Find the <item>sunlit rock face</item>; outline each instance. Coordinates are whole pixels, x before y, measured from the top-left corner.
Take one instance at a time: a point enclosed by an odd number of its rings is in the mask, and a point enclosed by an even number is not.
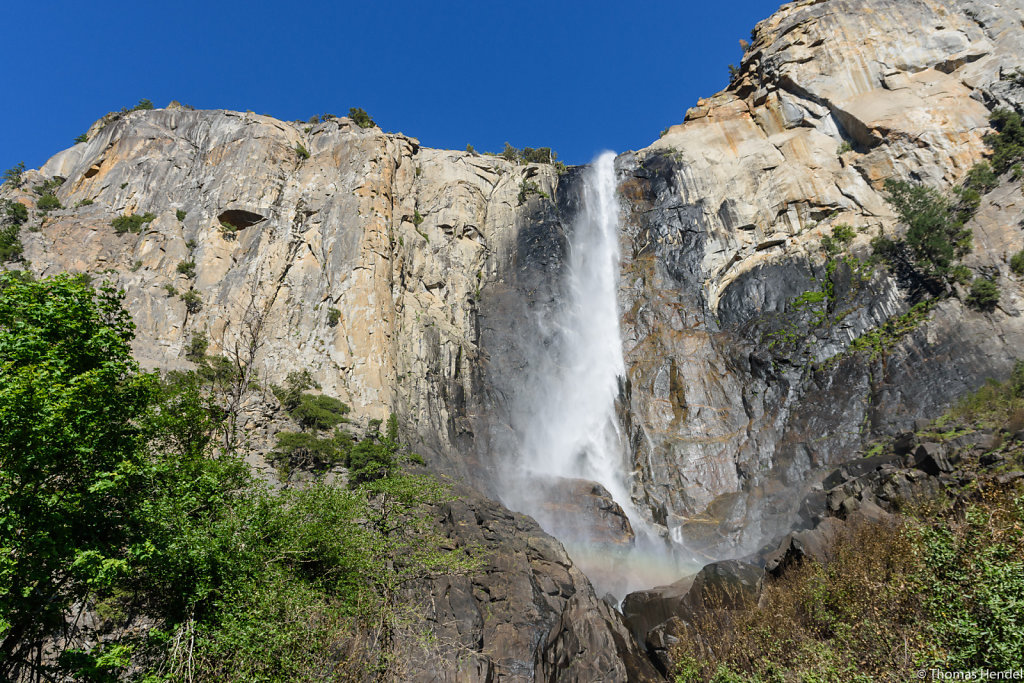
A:
[[[727,90],[700,102],[651,147],[620,158],[625,209],[621,295],[629,382],[627,399],[636,473],[634,496],[678,537],[714,556],[747,553],[798,519],[800,503],[816,468],[843,457],[878,433],[889,433],[938,410],[991,375],[1004,374],[1021,348],[1020,281],[1008,271],[1007,257],[1022,247],[1020,185],[1012,181],[988,195],[974,220],[975,252],[964,261],[979,274],[997,277],[1003,293],[999,310],[990,316],[967,311],[954,298],[940,305],[928,322],[877,358],[847,353],[848,344],[914,303],[915,285],[876,275],[862,278],[839,263],[831,311],[824,325],[793,305],[804,292],[821,291],[829,276],[821,239],[840,223],[859,228],[851,252],[866,258],[871,237],[899,230],[881,191],[886,178],[916,179],[948,191],[983,154],[989,107],[1018,104],[1024,91],[1010,77],[1023,63],[1022,3],[862,1],[792,2],[758,25],[739,72]]]
[[[927,320],[877,353],[851,353],[850,345],[915,304],[920,284],[827,257],[820,243],[838,224],[850,224],[857,234],[847,253],[866,259],[871,238],[900,231],[881,191],[886,178],[916,179],[948,191],[984,154],[990,108],[1024,105],[1024,90],[1012,76],[1024,66],[1024,1],[827,0],[790,3],[759,24],[732,85],[695,106],[650,147],[618,155],[614,164],[620,207],[618,300],[624,367],[615,401],[629,501],[614,501],[591,481],[549,481],[552,515],[573,508],[573,534],[627,546],[636,528],[621,512],[630,506],[647,526],[709,559],[744,556],[801,524],[802,502],[823,469],[872,439],[936,413],[989,376],[1003,376],[1024,347],[1021,279],[1009,272],[1008,258],[1024,247],[1021,183],[1005,177],[972,219],[975,250],[964,262],[977,274],[995,278],[1003,294],[996,312],[981,314],[961,306],[963,291],[937,305]],[[551,333],[543,324],[564,301],[564,277],[574,223],[582,209],[584,171],[425,148],[409,136],[359,128],[344,117],[313,125],[236,112],[176,109],[134,112],[95,124],[88,138],[29,174],[29,186],[53,175],[67,178],[56,194],[65,207],[21,234],[34,273],[86,272],[122,287],[139,330],[134,349],[146,367],[188,368],[184,352],[193,334],[206,333],[213,354],[234,348],[247,310],[260,310],[267,320],[257,359],[261,381],[281,383],[289,371],[307,369],[326,392],[349,403],[358,422],[398,413],[403,434],[434,468],[498,500],[503,496],[501,470],[521,445],[509,415]],[[486,580],[428,590],[464,620],[477,653],[499,642],[500,657],[474,659],[478,679],[530,680],[538,671],[554,679],[561,662],[613,638],[623,629],[561,549],[500,542],[498,532],[551,540],[533,525],[481,500],[451,515],[500,548],[513,590],[485,595]],[[267,406],[256,402],[248,414],[253,445],[263,452],[273,444]],[[110,221],[124,214],[154,213],[139,233],[116,233]],[[798,306],[800,297],[827,285],[827,306]],[[203,309],[189,314],[179,295],[192,289],[201,294]],[[616,672],[636,667],[634,644],[626,644]],[[509,631],[525,619],[541,624],[523,641]],[[34,207],[35,194],[6,187],[0,193]],[[177,271],[180,262],[194,262],[195,278]],[[495,621],[488,603],[502,603],[503,621]]]

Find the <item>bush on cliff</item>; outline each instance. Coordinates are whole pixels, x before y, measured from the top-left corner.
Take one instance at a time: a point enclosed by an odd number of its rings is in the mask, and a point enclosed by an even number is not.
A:
[[[993,311],[998,303],[1000,298],[1000,292],[997,284],[991,279],[978,277],[973,280],[966,302],[970,307],[980,311],[989,312]]]
[[[942,278],[947,275],[955,261],[970,252],[972,235],[970,230],[964,228],[949,200],[933,188],[918,183],[896,180],[889,180],[885,182],[886,198],[897,214],[901,222],[908,226],[905,241],[909,249],[916,267],[927,277]]]

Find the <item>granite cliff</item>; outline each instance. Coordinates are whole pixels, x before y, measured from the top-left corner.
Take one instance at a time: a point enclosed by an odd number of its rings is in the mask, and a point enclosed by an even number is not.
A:
[[[839,224],[856,229],[849,255],[867,256],[870,238],[904,230],[882,196],[885,179],[914,179],[948,192],[984,156],[991,109],[1024,107],[1024,88],[1016,77],[1024,52],[1024,2],[968,0],[806,0],[788,4],[758,25],[729,88],[699,103],[647,149],[620,154],[616,162],[622,206],[620,302],[627,370],[617,406],[628,438],[633,502],[650,523],[711,559],[750,555],[809,521],[826,473],[872,439],[899,432],[1011,367],[1024,344],[1024,288],[1007,261],[1024,246],[1022,184],[1006,175],[971,219],[975,248],[963,264],[1000,285],[1000,304],[991,312],[971,311],[957,288],[910,331],[869,352],[853,344],[909,310],[921,295],[914,283],[880,268],[864,274],[831,262],[821,242]],[[247,309],[264,312],[267,330],[256,360],[263,382],[280,382],[289,371],[307,369],[325,392],[351,404],[356,421],[400,415],[402,435],[439,471],[464,485],[464,500],[443,513],[441,524],[492,549],[495,558],[479,577],[422,587],[429,617],[450,647],[428,677],[456,680],[640,680],[658,676],[616,611],[603,602],[557,543],[530,520],[501,507],[498,466],[517,446],[508,428],[510,402],[538,336],[543,312],[558,305],[566,240],[580,203],[580,170],[421,147],[415,138],[359,126],[345,117],[308,125],[247,113],[170,108],[103,117],[88,132],[88,141],[57,154],[18,188],[4,187],[2,195],[34,210],[22,237],[25,267],[40,275],[78,271],[122,286],[139,329],[134,351],[147,368],[186,368],[188,340],[203,332],[217,353],[237,342]],[[259,455],[271,448],[269,409],[254,398],[247,419]],[[39,216],[33,185],[56,177],[61,208]],[[831,304],[822,318],[796,304],[801,295],[829,288]],[[114,231],[112,219],[153,213],[139,233]],[[190,311],[179,294],[196,291],[203,305]],[[254,458],[270,479],[277,475],[263,458]]]

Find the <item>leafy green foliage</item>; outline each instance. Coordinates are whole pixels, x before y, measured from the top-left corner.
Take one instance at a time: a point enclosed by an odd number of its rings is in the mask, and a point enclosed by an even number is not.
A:
[[[1019,275],[1024,275],[1024,249],[1023,249],[1012,256],[1010,262],[1010,268],[1013,273]]]
[[[153,394],[150,378],[139,374],[129,352],[134,326],[120,306],[120,294],[105,286],[99,293],[66,275],[32,283],[0,272],[0,445],[0,664],[0,678],[10,680],[13,669],[26,663],[44,635],[63,627],[65,612],[91,590],[109,587],[125,575],[131,565],[153,550],[137,533],[135,518],[141,504],[141,435],[136,424]]]
[[[12,224],[0,228],[0,262],[12,261],[20,258],[24,248],[20,238],[20,226],[16,224]]]
[[[0,215],[0,219],[9,224],[20,225],[24,224],[28,219],[28,209],[24,204],[11,200],[2,200],[0,203],[0,210],[2,210],[2,215]]]
[[[37,208],[40,212],[45,214],[53,210],[63,208],[57,197],[52,194],[45,194],[37,201]]]
[[[476,155],[476,151],[472,145],[473,144],[467,143],[466,148],[466,152],[472,154]]]
[[[533,181],[523,180],[520,185],[517,198],[520,205],[526,202],[527,198],[531,195],[537,195],[546,199],[549,197],[546,192],[541,191],[537,183]]]
[[[94,204],[94,200],[86,198],[88,199],[82,199],[75,203],[74,208],[80,208],[85,206],[89,206]]]
[[[903,181],[890,180],[885,183],[887,201],[893,206],[902,222],[908,226],[906,242],[917,268],[927,276],[940,278],[946,275],[955,260],[967,254],[971,248],[971,230],[963,228],[963,223],[955,213],[949,201],[933,188],[920,184]]]
[[[200,331],[192,334],[184,355],[186,359],[196,363],[202,362],[206,355],[207,350],[209,346],[209,341],[205,333]]]
[[[129,675],[140,680],[327,681],[401,677],[390,649],[398,630],[417,630],[417,618],[405,599],[407,587],[437,571],[458,572],[473,565],[473,560],[438,535],[423,507],[445,501],[446,493],[432,478],[404,473],[395,418],[384,435],[370,436],[381,448],[364,468],[366,482],[347,489],[316,482],[300,489],[272,490],[256,481],[238,453],[213,450],[216,432],[224,428],[226,412],[202,372],[171,372],[162,380],[140,373],[129,353],[133,327],[117,292],[105,288],[97,294],[86,284],[64,275],[34,283],[0,272],[0,550],[0,679],[15,680],[34,674],[46,679],[120,680]],[[79,609],[91,604],[102,618],[103,644],[64,650],[53,667],[37,666],[43,638],[79,620]],[[300,372],[292,389],[309,384]]]
[[[361,128],[371,128],[376,126],[375,123],[367,112],[361,108],[355,107],[349,109],[348,117]]]
[[[179,210],[176,210],[176,217],[179,222],[180,222],[184,221],[187,215],[186,211],[181,209],[177,209]]]
[[[342,423],[350,409],[348,405],[338,399],[324,395],[303,393],[296,404],[288,409],[288,414],[306,429],[323,430],[330,429]]]
[[[964,183],[968,187],[972,188],[983,194],[987,193],[994,189],[998,184],[998,176],[993,170],[988,162],[980,162],[973,167],[968,173]]]
[[[990,279],[979,277],[972,282],[970,292],[966,299],[966,303],[977,310],[989,312],[994,310],[1000,298],[1000,293],[997,283]]]
[[[821,242],[823,248],[829,256],[833,256],[837,255],[847,248],[852,242],[855,237],[855,232],[848,224],[838,224],[832,228],[832,232],[831,236],[823,236]]]
[[[294,150],[300,159],[305,160],[310,158],[310,154],[306,147],[300,143],[296,143]]]
[[[1024,654],[1024,613],[1020,609],[1024,594],[1024,503],[1017,492],[992,491],[958,509],[925,510],[920,518],[905,518],[897,522],[861,523],[832,539],[827,565],[807,560],[766,581],[758,610],[699,613],[692,621],[691,637],[681,639],[674,649],[680,680],[800,681],[911,680],[923,669],[935,668],[946,671],[1004,670],[1018,666]]]
[[[35,193],[42,196],[52,194],[64,184],[64,178],[56,176],[47,180],[46,180],[32,188]]]
[[[117,234],[123,234],[128,232],[135,233],[140,233],[144,224],[156,220],[155,214],[147,212],[142,214],[123,215],[112,220],[111,224]]]
[[[192,261],[181,261],[177,264],[176,271],[177,273],[185,275],[187,278],[191,279],[196,277],[195,264],[194,260]]]
[[[1000,175],[1010,169],[1015,163],[1024,159],[1024,125],[1019,114],[1011,110],[1005,109],[995,109],[990,116],[990,122],[996,132],[986,136],[985,141],[991,148],[993,152],[991,162],[995,173]]]
[[[335,327],[340,321],[341,317],[341,313],[339,309],[332,307],[328,309],[328,326]]]
[[[184,303],[188,314],[195,314],[201,311],[203,307],[202,297],[198,291],[194,289],[190,289],[181,295],[180,298]]]
[[[149,110],[153,110],[155,105],[148,99],[144,98],[139,100],[137,104],[133,107],[132,111]]]
[[[2,176],[4,184],[8,184],[16,188],[21,186],[23,179],[23,175],[25,171],[25,163],[22,161],[17,164],[13,167],[8,169],[3,172]]]
[[[521,150],[506,142],[503,150],[500,156],[506,160],[517,164],[522,163],[550,164],[554,163],[561,166],[560,172],[564,172],[564,164],[555,161],[557,158],[557,153],[553,151],[549,147],[535,148],[525,147]]]
[[[83,133],[75,137],[74,142],[76,144],[85,143],[89,140],[87,133]]]
[[[287,374],[284,388],[275,386],[271,388],[275,396],[286,410],[290,410],[298,406],[301,401],[302,393],[313,388],[320,389],[319,385],[313,378],[309,371],[304,369],[300,371],[294,371]]]

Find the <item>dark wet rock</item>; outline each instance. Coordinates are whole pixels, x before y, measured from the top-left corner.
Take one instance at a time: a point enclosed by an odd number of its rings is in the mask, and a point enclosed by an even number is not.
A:
[[[538,520],[548,529],[559,538],[579,540],[599,545],[628,546],[634,542],[634,532],[628,518],[619,504],[615,502],[608,490],[599,483],[583,479],[553,478],[548,480],[535,479],[528,482],[533,494],[537,496]]]
[[[435,642],[425,651],[414,638],[402,644],[402,656],[410,668],[409,681],[516,681],[555,680],[552,666],[581,658],[605,669],[582,669],[590,674],[600,670],[615,672],[620,678],[595,678],[591,680],[631,680],[625,673],[646,671],[637,659],[640,648],[612,608],[597,598],[590,584],[566,554],[561,544],[542,530],[536,522],[470,490],[458,488],[456,499],[444,505],[438,520],[455,547],[477,547],[481,551],[483,566],[466,576],[442,576],[418,584],[412,592],[421,608],[424,621]],[[538,656],[542,644],[545,659]],[[587,680],[563,677],[556,680]]]
[[[1004,485],[1009,484],[1021,479],[1024,479],[1024,472],[1017,470],[1019,471],[1013,471],[1002,474],[996,476],[996,481],[1000,484]]]
[[[657,625],[673,617],[688,614],[688,610],[684,605],[684,601],[696,578],[696,574],[682,579],[672,584],[631,593],[625,597],[622,603],[622,613],[634,636],[642,642],[651,629]]]
[[[689,627],[685,622],[677,617],[672,617],[666,621],[656,626],[649,631],[645,642],[648,654],[654,664],[663,675],[670,676],[675,668],[675,663],[671,656],[672,648],[683,638],[692,637],[692,634],[688,634]]]
[[[594,600],[585,595],[578,595],[570,600],[539,654],[537,668],[537,681],[576,683],[605,683],[661,681],[661,677],[632,636],[621,615],[603,602]]]
[[[914,466],[919,469],[932,476],[939,476],[940,474],[952,472],[954,468],[950,458],[947,456],[945,447],[941,444],[929,442],[921,444],[915,451],[914,454],[915,459]]]

